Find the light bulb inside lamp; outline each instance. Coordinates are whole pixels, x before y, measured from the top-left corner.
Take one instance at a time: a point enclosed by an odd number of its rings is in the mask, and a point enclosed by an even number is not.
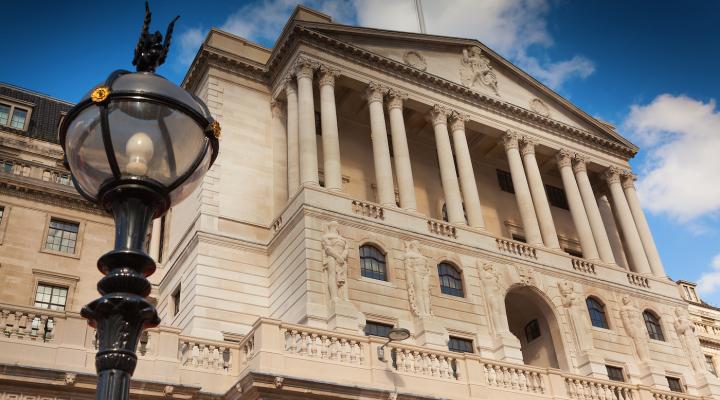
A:
[[[148,171],[148,164],[153,155],[154,151],[153,143],[149,135],[143,132],[138,132],[130,137],[126,144],[126,154],[129,159],[126,168],[128,174],[138,176],[145,176]]]

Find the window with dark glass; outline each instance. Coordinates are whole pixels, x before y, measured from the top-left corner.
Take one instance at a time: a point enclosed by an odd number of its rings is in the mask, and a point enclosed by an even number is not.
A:
[[[509,172],[497,169],[496,172],[498,183],[502,191],[510,193],[515,193],[511,175]]]
[[[390,331],[393,327],[393,325],[377,322],[370,321],[366,321],[366,323],[364,331],[366,336],[376,336],[380,337],[387,338]]]
[[[75,251],[79,224],[55,219],[51,219],[46,240],[45,248],[56,251],[73,254]]]
[[[705,359],[706,365],[707,370],[714,375],[717,376],[717,372],[715,368],[713,357],[712,355],[705,355]]]
[[[664,337],[660,323],[659,318],[653,313],[647,310],[643,312],[643,316],[648,333],[649,337],[656,340],[665,341]]]
[[[0,206],[0,223],[1,225],[4,215],[4,209],[6,209],[2,206]]]
[[[438,273],[440,281],[440,288],[442,293],[445,294],[460,297],[464,297],[464,294],[462,284],[462,275],[452,264],[442,262],[438,266]]]
[[[565,248],[564,251],[568,254],[575,257],[581,258],[583,257],[583,253],[580,251],[569,248]]]
[[[10,124],[10,128],[20,129],[24,129],[27,115],[27,111],[19,108],[15,108],[13,112],[12,118]]]
[[[62,311],[65,310],[68,291],[67,287],[56,286],[42,283],[39,283],[37,287],[34,305],[36,307]]]
[[[589,296],[586,300],[586,303],[591,321],[592,326],[600,328],[609,329],[608,323],[606,317],[604,305],[597,299]]]
[[[361,275],[364,277],[386,281],[387,280],[386,263],[385,255],[377,248],[371,245],[364,245],[360,247],[360,257]]]
[[[519,242],[526,243],[526,238],[522,235],[513,233],[511,236],[512,239]]]
[[[528,343],[540,337],[541,336],[541,332],[538,320],[535,319],[526,324],[524,330],[525,336]]]
[[[7,173],[13,173],[14,165],[14,163],[10,161],[5,161],[1,163],[2,170]]]
[[[14,129],[24,130],[27,124],[27,118],[29,113],[28,109],[18,107],[12,104],[6,104],[0,103],[0,125],[8,126]]]
[[[545,184],[545,189],[550,205],[567,210],[569,209],[566,196],[564,189]]]
[[[683,392],[682,384],[681,383],[679,378],[666,376],[666,377],[668,384],[669,389],[674,392]]]
[[[0,125],[8,125],[8,122],[10,118],[10,114],[11,108],[9,105],[4,104],[0,104]]]
[[[172,294],[171,297],[172,297],[173,315],[174,316],[178,315],[180,310],[181,291],[181,287],[179,284],[178,286]]]
[[[474,352],[473,347],[473,341],[468,339],[450,336],[448,344],[449,351],[459,352],[472,353]]]
[[[622,368],[608,365],[606,365],[607,374],[609,379],[615,381],[624,382],[625,380],[624,374]]]

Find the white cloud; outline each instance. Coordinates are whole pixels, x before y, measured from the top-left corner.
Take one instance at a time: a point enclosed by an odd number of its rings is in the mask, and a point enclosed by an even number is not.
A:
[[[645,207],[652,212],[666,214],[682,222],[687,222],[705,216],[716,216],[720,210],[720,114],[712,100],[706,103],[684,96],[675,96],[664,94],[654,99],[649,105],[632,105],[630,113],[624,122],[624,126],[639,144],[645,145],[645,162],[640,167],[637,186],[641,200]]]
[[[551,88],[559,88],[568,80],[575,77],[584,78],[593,73],[594,67],[593,62],[584,57],[577,55],[568,60],[554,61],[546,58],[542,60],[528,54],[531,48],[546,49],[552,46],[553,40],[547,29],[546,18],[550,8],[546,0],[466,0],[426,1],[422,2],[428,33],[433,34],[477,39],[509,59]],[[366,0],[354,0],[359,25],[388,29],[417,32],[419,25],[412,1]]]
[[[179,37],[179,44],[180,48],[179,55],[179,60],[182,65],[185,66],[189,65],[193,60],[198,49],[204,40],[205,34],[200,28],[192,28],[183,32]]]
[[[718,289],[720,289],[720,253],[713,258],[711,265],[711,272],[704,272],[698,280],[697,285],[697,289],[700,294],[708,295],[714,293]]]

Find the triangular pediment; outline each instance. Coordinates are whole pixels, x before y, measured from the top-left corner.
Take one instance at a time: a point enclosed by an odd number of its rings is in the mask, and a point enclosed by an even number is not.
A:
[[[354,27],[329,23],[312,23],[300,22],[306,28],[381,57],[397,62],[479,93],[530,111],[627,148],[633,153],[638,148],[621,136],[608,125],[592,117],[503,58],[476,40]]]

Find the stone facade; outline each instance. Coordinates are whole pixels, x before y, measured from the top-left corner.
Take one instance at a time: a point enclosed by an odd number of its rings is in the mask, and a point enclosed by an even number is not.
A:
[[[697,328],[698,314],[665,273],[636,196],[628,161],[638,149],[605,124],[594,119],[476,41],[337,25],[324,15],[299,6],[272,50],[212,29],[182,83],[204,100],[223,127],[220,155],[198,190],[153,225],[149,251],[160,263],[152,284],[163,325],[149,331],[141,343],[132,392],[137,398],[230,399],[283,398],[400,398],[702,399],[720,395],[720,381],[701,364],[709,343]],[[30,175],[3,173],[0,207],[6,207],[0,227],[0,274],[2,278],[0,328],[0,399],[93,397],[94,333],[78,315],[79,307],[96,296],[94,259],[112,246],[112,221],[79,198],[70,185],[60,187],[37,178],[41,168],[61,168],[58,145],[15,131],[2,132],[2,154],[32,165]],[[78,224],[77,243],[72,255],[45,250],[47,227],[53,217]],[[35,301],[38,282],[69,289],[64,310],[43,309]],[[392,326],[409,329],[411,338],[385,345],[386,338],[363,334]]]

